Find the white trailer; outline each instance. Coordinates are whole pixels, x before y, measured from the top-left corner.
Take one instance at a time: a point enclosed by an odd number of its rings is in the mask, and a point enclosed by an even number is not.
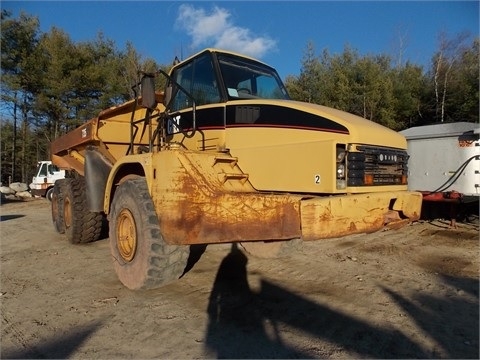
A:
[[[55,165],[50,161],[39,161],[37,165],[37,169],[35,175],[33,176],[32,183],[29,185],[32,195],[45,197],[50,200],[53,192],[54,185],[57,180],[65,178],[65,170],[61,170]]]
[[[407,139],[409,159],[408,164],[408,182],[409,190],[428,192],[438,192],[455,191],[467,196],[480,196],[480,145],[479,138],[480,128],[478,123],[459,122],[457,123],[446,123],[409,128],[401,132]]]

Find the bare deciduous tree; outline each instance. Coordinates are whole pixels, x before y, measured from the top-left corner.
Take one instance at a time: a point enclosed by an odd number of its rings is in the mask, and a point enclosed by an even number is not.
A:
[[[434,66],[434,86],[436,105],[435,110],[435,114],[437,121],[444,122],[445,118],[445,105],[449,80],[449,76],[456,61],[461,55],[466,45],[466,41],[469,37],[469,34],[464,32],[459,34],[450,40],[446,33],[442,32],[439,36],[439,49],[433,60]]]

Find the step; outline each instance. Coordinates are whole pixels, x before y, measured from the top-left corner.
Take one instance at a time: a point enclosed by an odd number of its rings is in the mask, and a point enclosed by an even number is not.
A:
[[[225,163],[230,164],[231,167],[234,168],[238,162],[238,158],[236,157],[232,157],[228,155],[218,155],[214,157],[214,161],[213,166],[214,166],[219,163]]]
[[[218,175],[221,182],[224,184],[228,181],[231,180],[237,180],[241,182],[243,184],[248,180],[249,176],[248,174],[240,173],[219,173]]]

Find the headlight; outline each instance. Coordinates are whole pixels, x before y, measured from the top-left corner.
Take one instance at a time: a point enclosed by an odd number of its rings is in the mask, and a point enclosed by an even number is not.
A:
[[[337,144],[336,147],[336,189],[341,190],[346,189],[347,185],[346,176],[346,158],[347,154],[346,149],[346,145],[342,144]]]
[[[345,167],[344,163],[337,163],[337,179],[344,179],[345,177]]]

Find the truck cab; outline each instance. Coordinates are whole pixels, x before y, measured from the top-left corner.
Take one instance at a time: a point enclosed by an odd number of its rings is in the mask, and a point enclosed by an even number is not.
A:
[[[257,60],[230,52],[214,49],[207,49],[171,68],[164,104],[168,114],[165,125],[166,145],[178,144],[190,150],[227,152],[232,156],[239,159],[239,164],[256,190],[324,194],[358,193],[407,190],[407,145],[404,137],[394,131],[355,115],[323,106],[291,100],[275,69]]]
[[[65,170],[61,170],[55,165],[50,161],[39,161],[37,164],[37,168],[35,174],[32,179],[32,183],[29,185],[32,195],[45,197],[49,200],[51,200],[54,185],[57,180],[65,178]]]

